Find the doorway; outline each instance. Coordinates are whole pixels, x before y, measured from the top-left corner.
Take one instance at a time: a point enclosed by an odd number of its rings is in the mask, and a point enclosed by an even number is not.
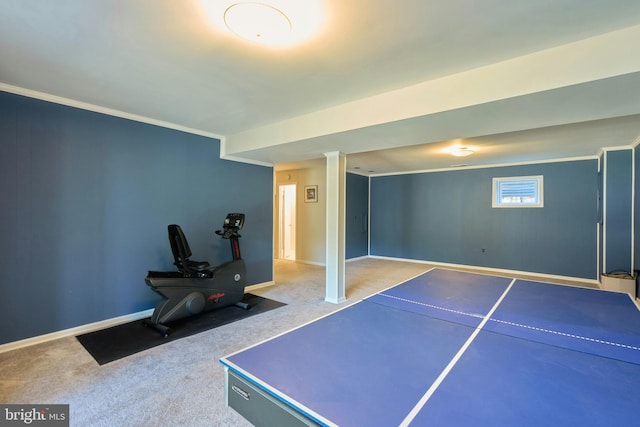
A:
[[[296,260],[296,184],[279,185],[279,255],[281,259]]]

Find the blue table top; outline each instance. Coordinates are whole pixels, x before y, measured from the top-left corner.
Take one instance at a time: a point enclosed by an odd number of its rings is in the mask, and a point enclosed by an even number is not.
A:
[[[440,426],[477,425],[624,425],[637,418],[640,386],[640,310],[626,294],[436,269],[424,274],[285,334],[221,359],[223,364],[297,410],[325,425],[356,426],[436,425]]]

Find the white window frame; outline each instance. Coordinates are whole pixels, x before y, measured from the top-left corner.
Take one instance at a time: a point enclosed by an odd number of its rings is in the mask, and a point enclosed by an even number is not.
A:
[[[494,177],[492,183],[492,208],[540,208],[544,207],[544,184],[542,175],[535,176],[523,176],[501,177]],[[516,203],[500,202],[499,200],[500,192],[499,187],[502,182],[532,181],[532,180],[536,181],[537,202],[531,203]]]

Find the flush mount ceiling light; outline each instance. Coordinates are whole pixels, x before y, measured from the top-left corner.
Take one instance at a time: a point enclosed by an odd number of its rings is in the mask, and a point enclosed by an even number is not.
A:
[[[320,0],[273,0],[251,1],[215,0],[200,0],[202,10],[207,18],[220,32],[239,37],[262,45],[274,47],[286,47],[295,45],[308,40],[320,33],[325,21],[325,12]]]
[[[476,148],[465,144],[462,139],[455,139],[453,144],[441,150],[441,152],[449,154],[458,157],[464,157],[468,156],[472,154],[476,151]]]
[[[236,3],[227,8],[224,14],[224,21],[226,26],[235,34],[250,41],[267,44],[278,44],[287,38],[292,29],[292,24],[288,16],[282,11],[274,7],[267,4],[255,2],[249,3]]]
[[[474,152],[475,151],[468,147],[464,146],[458,146],[453,148],[448,152],[451,154],[457,157],[465,157],[470,155],[474,153]]]

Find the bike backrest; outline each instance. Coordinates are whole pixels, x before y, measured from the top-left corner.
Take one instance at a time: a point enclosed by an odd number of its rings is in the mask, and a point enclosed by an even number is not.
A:
[[[168,232],[171,248],[174,258],[174,263],[179,270],[189,269],[186,260],[193,255],[192,253],[185,236],[180,226],[175,224],[173,224],[168,226]]]

